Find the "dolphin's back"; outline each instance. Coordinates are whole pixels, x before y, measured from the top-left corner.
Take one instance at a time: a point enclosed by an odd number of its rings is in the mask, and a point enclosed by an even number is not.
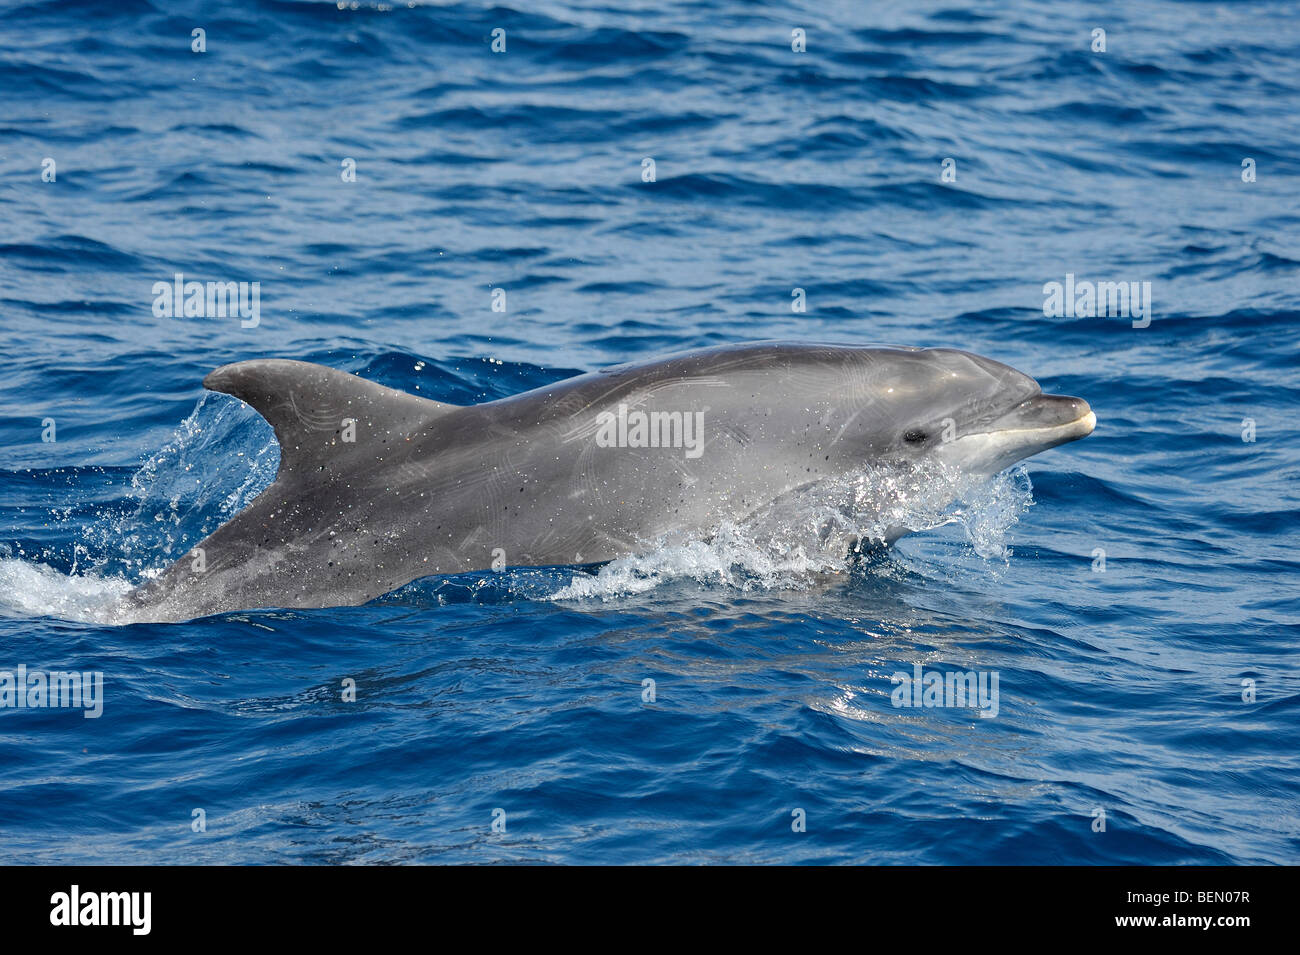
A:
[[[353,572],[350,584],[328,573],[350,562],[330,555],[346,537],[355,537],[363,513],[348,502],[347,489],[406,451],[413,436],[428,433],[437,420],[463,409],[389,388],[337,369],[300,361],[261,358],[222,366],[204,378],[204,387],[239,398],[259,412],[273,428],[281,451],[276,480],[242,511],[200,543],[198,547],[131,594],[129,600],[148,617],[181,619],[239,608],[266,606],[313,606],[361,602],[383,592],[392,576],[372,578],[373,585],[362,583],[364,575]]]
[[[319,474],[345,467],[375,450],[369,441],[359,444],[353,439],[358,429],[368,435],[406,436],[458,407],[398,391],[336,369],[312,363],[280,359],[258,359],[221,366],[205,377],[204,387],[239,398],[260,413],[274,429],[281,455],[277,482],[283,479],[314,480]]]

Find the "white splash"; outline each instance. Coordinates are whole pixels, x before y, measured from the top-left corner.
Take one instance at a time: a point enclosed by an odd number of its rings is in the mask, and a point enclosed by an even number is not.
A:
[[[907,532],[923,531],[954,523],[961,525],[974,552],[984,558],[1009,559],[1009,532],[1032,502],[1032,487],[1027,474],[1021,466],[987,479],[971,478],[933,462],[910,470],[871,468],[843,477],[816,483],[780,499],[738,524],[725,523],[706,540],[653,543],[638,555],[617,559],[601,567],[595,575],[575,576],[550,597],[554,600],[611,599],[647,592],[665,582],[687,579],[739,589],[808,589],[823,575],[848,572],[854,551],[865,544],[889,542]]]
[[[34,554],[0,544],[0,613],[15,616],[53,616],[61,619],[110,624],[122,622],[120,599],[137,585],[180,556],[184,549],[242,508],[274,479],[279,449],[261,418],[241,403],[205,394],[176,430],[173,439],[139,466],[117,500],[79,530],[69,552],[51,547]],[[71,521],[79,502],[49,510],[52,521]],[[68,573],[49,565],[71,557]]]
[[[96,574],[65,574],[46,565],[13,558],[0,558],[0,613],[22,617],[45,616],[88,622],[111,622],[112,610],[120,598],[132,589],[132,584],[124,577],[107,577]]]

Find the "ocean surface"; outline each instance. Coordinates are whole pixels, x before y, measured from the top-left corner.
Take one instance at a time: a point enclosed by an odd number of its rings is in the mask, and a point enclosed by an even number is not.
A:
[[[0,27],[0,670],[102,672],[101,716],[70,708],[0,708],[0,850],[6,863],[1296,863],[1300,858],[1300,145],[1300,11],[1287,2],[629,3],[15,2],[4,0]],[[856,563],[815,558],[797,521],[764,545],[726,533],[591,568],[547,568],[424,579],[361,608],[233,613],[179,624],[112,625],[106,608],[238,511],[273,479],[279,452],[269,427],[248,407],[199,384],[216,365],[260,356],[311,360],[455,404],[495,399],[597,368],[683,349],[763,338],[966,348],[1018,367],[1053,392],[1086,397],[1099,417],[1093,436],[1032,458],[936,514],[914,500],[916,533]],[[155,315],[155,283],[187,280],[261,283],[258,319]],[[895,707],[895,675],[922,672],[998,675],[997,716],[968,707]],[[1045,284],[1070,281],[1150,283],[1149,316],[1045,314]]]

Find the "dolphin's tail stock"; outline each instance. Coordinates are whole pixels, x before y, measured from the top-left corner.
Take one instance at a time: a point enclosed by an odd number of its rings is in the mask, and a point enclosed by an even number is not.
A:
[[[258,359],[221,366],[204,378],[204,387],[239,398],[261,414],[273,428],[281,451],[276,480],[244,509],[171,566],[127,596],[128,613],[140,619],[185,619],[232,609],[293,603],[267,599],[286,590],[284,578],[293,569],[271,558],[279,546],[298,536],[289,529],[315,525],[324,535],[338,515],[325,513],[321,491],[337,480],[346,481],[403,452],[409,438],[425,430],[433,420],[460,407],[417,397],[333,368],[294,360]]]

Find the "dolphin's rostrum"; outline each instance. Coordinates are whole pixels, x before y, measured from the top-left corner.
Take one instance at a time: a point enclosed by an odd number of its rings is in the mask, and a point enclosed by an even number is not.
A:
[[[737,521],[798,488],[876,465],[908,465],[932,459],[968,473],[991,474],[1040,451],[1090,434],[1096,419],[1083,399],[1044,395],[1034,380],[999,362],[954,349],[757,342],[698,350],[576,377],[507,398],[465,407],[430,401],[324,366],[289,360],[250,360],[217,368],[203,384],[246,401],[273,425],[282,456],[274,484],[197,546],[202,558],[185,557],[128,597],[134,619],[177,620],[226,611],[266,607],[317,607],[360,604],[421,577],[503,566],[585,564],[611,560],[670,535],[705,537],[724,521]]]

